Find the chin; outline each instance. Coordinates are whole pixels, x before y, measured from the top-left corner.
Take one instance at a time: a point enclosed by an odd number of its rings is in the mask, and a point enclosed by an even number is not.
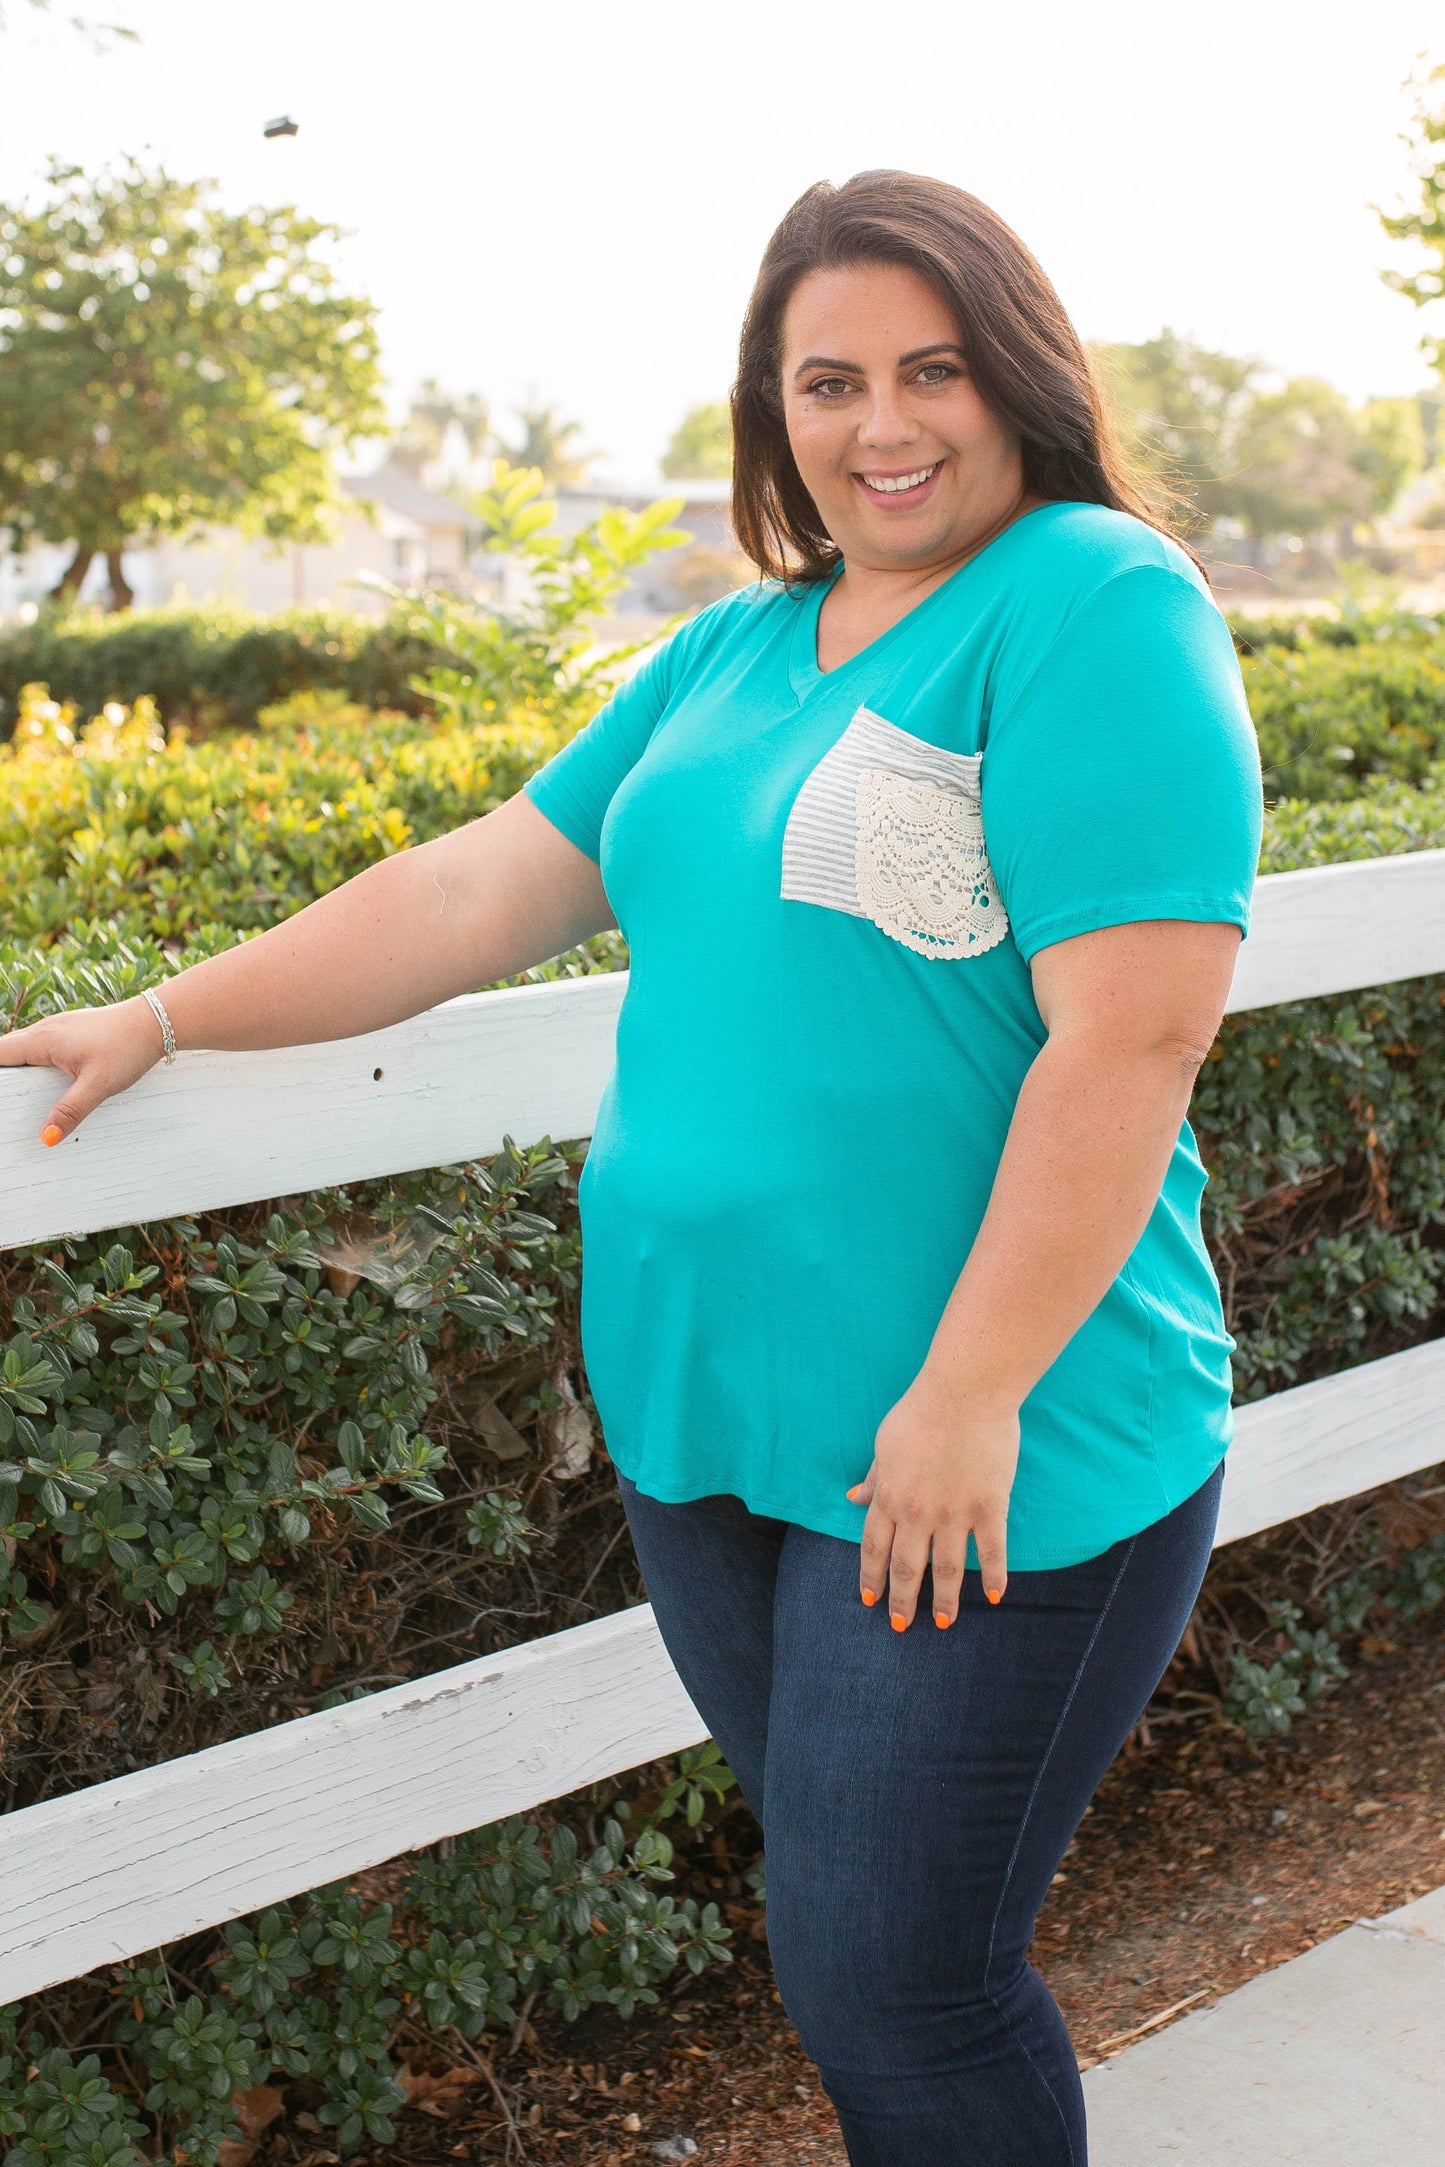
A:
[[[927,526],[905,527],[901,521],[859,537],[861,547],[866,553],[893,565],[904,566],[933,562],[950,553],[951,545],[948,526],[930,520]]]

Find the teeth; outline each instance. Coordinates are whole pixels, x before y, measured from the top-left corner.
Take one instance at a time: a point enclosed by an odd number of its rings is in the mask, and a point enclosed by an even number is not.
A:
[[[881,493],[896,493],[919,485],[931,477],[941,462],[936,463],[908,475],[889,478],[864,475],[859,476],[869,488]]]

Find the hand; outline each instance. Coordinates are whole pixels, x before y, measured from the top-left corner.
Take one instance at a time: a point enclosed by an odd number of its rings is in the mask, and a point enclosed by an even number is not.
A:
[[[58,1070],[72,1078],[72,1085],[54,1105],[39,1133],[47,1147],[60,1143],[101,1101],[128,1088],[161,1059],[163,1048],[159,1023],[148,1003],[138,996],[106,1007],[66,1010],[0,1036],[0,1066],[34,1065]]]
[[[1006,1585],[1006,1519],[1019,1450],[1019,1420],[1016,1406],[988,1407],[924,1371],[885,1417],[876,1434],[874,1460],[866,1478],[847,1495],[868,1506],[860,1549],[860,1593],[865,1604],[875,1604],[887,1584],[890,1619],[896,1630],[905,1630],[914,1617],[919,1587],[931,1553],[934,1621],[945,1628],[957,1617],[970,1530],[973,1534],[988,1600],[998,1602]]]

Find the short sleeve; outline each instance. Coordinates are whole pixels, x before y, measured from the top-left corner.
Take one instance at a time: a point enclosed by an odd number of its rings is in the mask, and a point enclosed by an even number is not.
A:
[[[1229,630],[1214,603],[1181,572],[1143,565],[1114,575],[1074,611],[1020,687],[992,716],[981,772],[985,841],[993,873],[1019,949],[1026,961],[1047,945],[1109,925],[1159,918],[1235,923],[1246,935],[1262,827],[1262,786],[1257,743]]]
[[[587,725],[523,784],[523,791],[568,839],[595,860],[599,860],[601,827],[613,795],[646,746],[670,698],[678,642],[676,638],[652,655],[595,715]]]

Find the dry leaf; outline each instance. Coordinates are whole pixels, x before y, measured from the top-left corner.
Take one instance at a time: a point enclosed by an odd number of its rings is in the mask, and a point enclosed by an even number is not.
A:
[[[439,2075],[404,2067],[397,2072],[397,2081],[404,2094],[406,2104],[439,2119],[447,2118],[465,2103],[463,2094],[483,2081],[482,2071],[462,2067],[452,2068]]]
[[[594,1436],[590,1416],[578,1398],[566,1371],[558,1371],[552,1380],[563,1406],[552,1418],[550,1426],[554,1450],[549,1472],[556,1481],[574,1480],[585,1474],[590,1465],[594,1446]]]
[[[265,2084],[236,2094],[232,2103],[236,2120],[243,2132],[243,2139],[222,2141],[218,2149],[218,2167],[247,2167],[265,2130],[284,2112],[284,2097],[280,2089]]]
[[[508,1462],[527,1457],[531,1449],[527,1441],[496,1404],[480,1378],[472,1377],[461,1381],[452,1388],[452,1400],[462,1418],[468,1421],[499,1461]]]

